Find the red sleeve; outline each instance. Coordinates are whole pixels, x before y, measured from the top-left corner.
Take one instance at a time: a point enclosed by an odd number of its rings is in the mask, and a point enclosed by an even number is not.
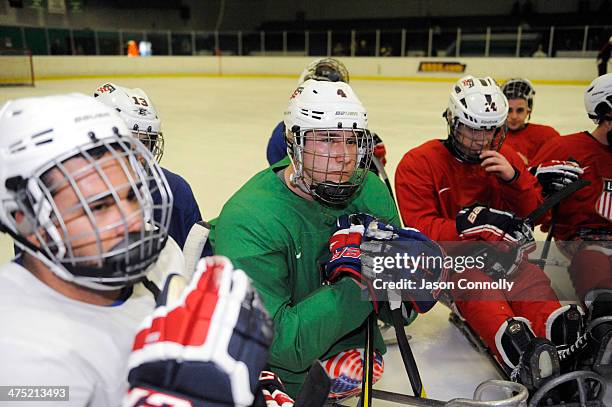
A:
[[[417,228],[431,239],[439,241],[454,241],[459,240],[455,224],[455,219],[449,219],[441,216],[433,176],[427,161],[419,154],[415,154],[413,149],[403,157],[398,166],[395,175],[395,187],[401,216],[405,226]]]
[[[561,142],[560,142],[563,136],[552,138],[548,141],[541,147],[536,155],[531,162],[531,166],[533,167],[537,166],[546,161],[553,160],[566,160],[570,158],[571,154],[566,150]]]
[[[501,153],[519,173],[518,178],[508,184],[500,180],[499,182],[502,190],[501,199],[505,207],[522,217],[526,216],[542,204],[543,200],[541,188],[537,179],[527,169],[523,161],[513,149],[508,147],[502,148]]]

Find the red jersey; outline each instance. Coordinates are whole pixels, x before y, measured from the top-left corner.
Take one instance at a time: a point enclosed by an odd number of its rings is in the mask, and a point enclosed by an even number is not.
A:
[[[576,160],[584,170],[583,178],[591,182],[590,185],[576,192],[572,196],[560,203],[554,236],[556,240],[568,240],[575,236],[581,229],[590,228],[612,230],[612,148],[599,142],[589,132],[581,132],[554,139],[545,144],[534,159],[532,164],[537,165],[548,160],[567,160],[571,158]],[[546,222],[543,229],[547,230],[548,226]]]
[[[401,160],[395,173],[395,186],[400,211],[404,225],[417,228],[433,240],[444,241],[458,241],[459,237],[456,230],[455,219],[459,210],[476,202],[498,209],[510,211],[522,217],[527,215],[542,203],[541,191],[537,179],[528,172],[522,160],[512,148],[504,144],[499,151],[520,173],[519,177],[510,183],[505,183],[495,175],[487,173],[479,164],[471,164],[459,161],[445,146],[441,140],[431,140],[420,146],[409,151]]]
[[[508,145],[514,149],[521,157],[525,157],[528,161],[526,165],[531,167],[531,162],[543,145],[552,139],[560,136],[560,134],[553,128],[549,126],[531,123],[527,123],[525,127],[517,131],[508,130],[504,144]]]

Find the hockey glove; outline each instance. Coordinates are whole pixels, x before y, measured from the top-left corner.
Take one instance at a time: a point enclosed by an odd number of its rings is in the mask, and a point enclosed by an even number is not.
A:
[[[263,370],[259,377],[259,389],[263,396],[266,406],[267,407],[294,407],[295,401],[286,393],[286,389],[280,379],[274,372]]]
[[[171,298],[171,285],[168,280],[154,313],[144,320],[136,337],[128,364],[130,369],[128,378],[131,388],[124,400],[124,406],[148,405],[188,406],[223,405],[248,406],[252,404],[260,373],[266,363],[272,338],[272,323],[244,271],[234,270],[228,258],[217,256],[200,260],[192,280],[177,298]]]
[[[325,268],[325,280],[331,283],[337,282],[340,278],[347,275],[359,281],[361,280],[361,251],[360,247],[364,231],[364,225],[357,223],[352,223],[350,215],[341,215],[336,222],[336,230],[329,240],[329,250],[332,255]]]
[[[551,160],[543,163],[536,167],[533,167],[529,170],[534,173],[542,187],[544,197],[562,189],[569,184],[579,179],[584,172],[584,170],[576,161],[565,161]]]
[[[440,246],[416,229],[410,228],[400,228],[378,221],[373,221],[368,224],[362,248],[364,252],[363,259],[363,274],[369,278],[381,278],[385,281],[394,282],[409,281],[413,282],[415,288],[401,290],[400,295],[403,300],[409,301],[417,312],[424,313],[430,310],[435,304],[440,293],[439,288],[430,288],[448,280],[448,271],[444,266],[445,252]],[[381,270],[381,264],[375,265],[373,260],[381,258],[401,259],[400,265],[394,261],[392,266]]]
[[[375,218],[369,215],[362,214],[358,215],[342,215],[337,219],[336,232],[329,238],[329,249],[332,256],[325,266],[324,275],[324,282],[332,284],[344,277],[349,276],[363,288],[368,288],[374,308],[374,312],[378,313],[378,305],[371,280],[365,276],[362,276],[361,249],[361,245],[365,228],[364,224]]]
[[[475,256],[481,256],[485,258],[485,272],[495,278],[512,275],[517,269],[520,263],[526,255],[534,250],[536,245],[530,225],[510,212],[493,209],[478,204],[474,204],[459,211],[456,220],[456,226],[460,239],[464,241],[485,242],[491,242],[484,244],[472,244],[470,248]]]

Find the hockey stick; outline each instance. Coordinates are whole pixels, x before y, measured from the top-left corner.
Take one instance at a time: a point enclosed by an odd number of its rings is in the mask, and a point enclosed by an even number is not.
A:
[[[374,390],[374,398],[404,405],[406,407],[432,407],[455,406],[491,406],[503,407],[526,406],[527,399],[529,395],[526,387],[519,383],[499,380],[487,380],[479,385],[475,390],[473,399],[458,398],[450,400],[446,402],[438,400],[418,398],[412,396],[381,390]],[[498,400],[482,400],[483,395],[492,389],[496,391],[492,394],[500,394],[502,391],[508,395],[507,398]]]
[[[536,220],[545,214],[549,210],[553,208],[562,201],[581,189],[591,184],[590,181],[583,179],[579,179],[573,182],[562,189],[552,194],[545,199],[544,202],[528,215],[523,220],[533,226]]]
[[[300,389],[299,393],[296,397],[294,407],[320,407],[324,405],[328,397],[331,385],[331,381],[327,373],[319,361],[317,359],[311,366],[304,382]]]
[[[368,317],[366,323],[367,324],[365,345],[364,354],[363,379],[362,380],[362,394],[358,405],[361,407],[372,407],[372,396],[374,352],[374,326],[376,323],[376,317],[374,313],[371,313]]]
[[[558,207],[561,202],[579,190],[591,184],[590,181],[583,179],[578,179],[560,190],[552,194],[537,208],[533,211],[525,218],[525,222],[529,223],[533,227],[534,227],[536,220],[545,214],[548,210],[552,209],[552,214],[551,223],[539,261],[538,259],[533,262],[542,268],[545,267],[556,226]]]
[[[389,191],[390,195],[395,203],[395,199],[392,187],[389,180],[388,176],[384,168],[384,166],[376,156],[372,156],[372,161],[374,164],[378,172],[379,177],[381,178],[387,187]]]
[[[415,359],[406,336],[401,307],[402,303],[401,300],[390,300],[389,303],[393,323],[397,339],[399,351],[411,385],[414,396],[418,398],[427,398],[426,394]],[[412,308],[407,304],[405,304],[408,315],[412,312]]]

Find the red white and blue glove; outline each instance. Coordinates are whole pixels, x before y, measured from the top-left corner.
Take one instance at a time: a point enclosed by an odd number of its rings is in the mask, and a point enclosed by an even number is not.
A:
[[[564,188],[569,184],[578,180],[583,175],[584,171],[576,161],[567,160],[569,161],[550,160],[543,163],[536,167],[532,167],[530,170],[537,178],[542,187],[543,195],[547,196]]]
[[[520,263],[527,254],[535,250],[536,246],[531,226],[511,212],[494,209],[476,203],[461,210],[456,217],[456,228],[461,240],[476,242],[491,242],[491,244],[481,245],[474,245],[470,248],[477,250],[475,254],[485,256],[485,272],[493,277],[498,278],[510,275],[516,271]]]
[[[349,276],[361,282],[361,249],[360,247],[365,229],[363,224],[353,221],[349,215],[341,215],[336,222],[336,230],[329,240],[329,249],[331,256],[325,267],[325,273],[324,280],[328,282],[333,283],[345,276]]]
[[[443,257],[429,268],[418,267],[413,269],[394,269],[389,272],[394,275],[386,276],[386,281],[400,281],[404,279],[415,281],[419,288],[423,279],[432,282],[439,282],[448,280],[448,270],[443,267],[444,252],[442,248],[419,231],[411,228],[398,228],[379,221],[371,215],[361,213],[349,215],[344,215],[338,218],[337,223],[338,229],[330,239],[330,250],[332,257],[326,267],[326,281],[332,283],[344,276],[350,276],[368,287],[376,311],[378,311],[378,297],[388,298],[386,293],[377,293],[372,284],[373,280],[382,277],[374,268],[372,257],[382,255],[394,258],[398,255],[416,256]],[[402,297],[412,303],[413,307],[417,312],[424,313],[431,309],[437,301],[438,290],[402,290]],[[367,251],[368,255],[363,257],[363,250]]]
[[[216,256],[200,260],[195,273],[189,285],[177,295],[173,294],[173,279],[167,280],[155,312],[144,320],[136,337],[128,364],[130,389],[124,400],[123,406],[249,406],[253,403],[260,373],[266,364],[273,333],[271,321],[245,273],[240,270],[234,270],[231,263],[226,257]]]
[[[259,388],[262,394],[266,407],[294,407],[295,402],[286,392],[284,385],[278,376],[274,373],[270,371],[265,370],[261,372],[259,379]]]

